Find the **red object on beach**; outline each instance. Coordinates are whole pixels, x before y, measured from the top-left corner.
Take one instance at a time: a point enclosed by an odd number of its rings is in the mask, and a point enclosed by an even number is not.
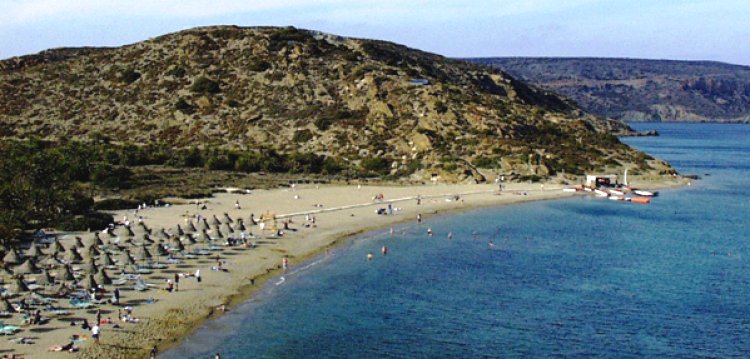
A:
[[[638,203],[647,204],[651,202],[650,198],[640,197],[635,197],[631,199],[631,202]]]

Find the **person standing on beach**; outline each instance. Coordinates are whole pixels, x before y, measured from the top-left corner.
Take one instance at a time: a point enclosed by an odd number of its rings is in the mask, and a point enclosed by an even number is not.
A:
[[[288,268],[288,259],[285,255],[282,260],[282,267],[285,272]]]
[[[198,269],[197,268],[195,274],[196,280],[199,284],[201,281],[200,270]]]
[[[157,353],[158,355],[158,350],[156,346],[155,346],[151,349],[149,358],[152,359],[156,359]]]
[[[100,328],[99,323],[95,323],[94,326],[93,325],[91,329],[92,337],[93,339],[95,344],[99,344]]]
[[[422,216],[421,214],[417,214],[417,222],[420,223],[422,222]]]

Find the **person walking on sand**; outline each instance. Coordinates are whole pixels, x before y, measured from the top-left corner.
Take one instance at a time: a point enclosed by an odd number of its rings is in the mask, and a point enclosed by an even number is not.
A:
[[[282,267],[285,272],[288,268],[288,259],[287,257],[283,257],[282,262]]]
[[[197,268],[195,274],[196,280],[199,284],[202,281],[200,273],[200,270],[198,269]]]

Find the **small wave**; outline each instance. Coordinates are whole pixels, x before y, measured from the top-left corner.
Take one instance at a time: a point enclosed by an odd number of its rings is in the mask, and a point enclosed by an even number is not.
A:
[[[284,276],[281,276],[278,282],[275,283],[276,286],[278,286],[284,283],[286,280]]]

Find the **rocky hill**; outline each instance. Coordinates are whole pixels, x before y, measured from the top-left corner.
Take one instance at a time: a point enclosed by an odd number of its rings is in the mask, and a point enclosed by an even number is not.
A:
[[[750,122],[750,67],[714,62],[677,61],[603,58],[479,58],[470,61],[495,66],[520,79],[566,96],[575,101],[584,109],[597,115],[627,121],[719,121]]]
[[[115,144],[147,144],[175,148],[218,148],[245,151],[272,149],[281,153],[312,153],[335,159],[349,168],[364,168],[376,174],[425,178],[438,173],[448,180],[482,179],[486,168],[526,176],[544,176],[560,172],[573,173],[632,165],[643,170],[669,170],[661,163],[620,143],[610,130],[623,128],[622,124],[588,115],[571,103],[549,92],[527,85],[498,70],[446,58],[387,42],[347,38],[292,28],[246,28],[223,26],[192,29],[117,48],[52,49],[39,54],[0,60],[0,135],[4,138],[26,138],[33,135],[52,140],[105,140]]]

